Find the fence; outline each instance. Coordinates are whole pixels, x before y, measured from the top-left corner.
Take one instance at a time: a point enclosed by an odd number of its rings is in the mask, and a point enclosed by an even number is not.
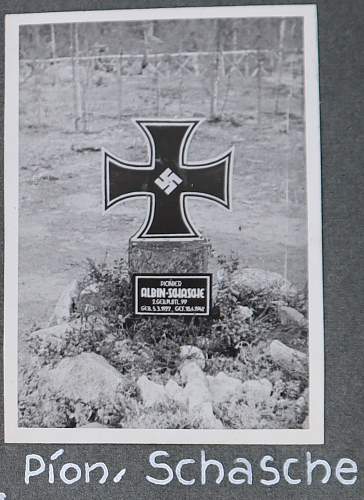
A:
[[[127,116],[207,116],[212,120],[229,119],[233,121],[252,120],[261,128],[269,119],[280,117],[287,133],[293,120],[303,120],[303,59],[301,51],[265,50],[258,49],[217,52],[184,52],[174,53],[99,55],[41,59],[21,59],[20,66],[21,125],[32,127],[62,128],[67,131],[92,132],[113,126]]]

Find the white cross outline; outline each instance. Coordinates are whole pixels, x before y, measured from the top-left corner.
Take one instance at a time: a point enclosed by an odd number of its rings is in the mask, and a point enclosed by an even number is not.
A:
[[[148,152],[148,162],[128,162],[122,161],[111,154],[104,148],[102,148],[102,186],[104,202],[104,212],[118,202],[132,198],[139,199],[149,198],[148,213],[140,229],[130,238],[132,241],[139,240],[159,241],[163,240],[172,241],[201,240],[202,236],[200,232],[194,229],[190,220],[190,215],[185,202],[186,197],[204,198],[216,202],[231,212],[231,183],[234,146],[222,154],[202,163],[196,162],[187,163],[185,159],[189,144],[192,138],[192,133],[205,119],[138,119],[132,120],[137,127],[142,129],[148,140],[149,145]],[[155,206],[155,195],[147,191],[137,191],[119,196],[111,201],[110,194],[109,164],[110,160],[120,168],[138,169],[142,166],[144,170],[155,170],[155,153],[154,142],[150,133],[145,125],[157,125],[166,124],[173,126],[187,125],[188,129],[182,142],[179,154],[179,168],[194,169],[209,168],[225,161],[226,165],[224,179],[224,199],[222,200],[212,195],[187,191],[180,194],[180,209],[184,223],[189,230],[189,234],[162,234],[144,235],[150,228],[154,216]]]

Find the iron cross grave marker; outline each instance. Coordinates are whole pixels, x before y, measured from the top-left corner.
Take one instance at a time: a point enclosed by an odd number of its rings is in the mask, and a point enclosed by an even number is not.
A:
[[[204,198],[218,203],[226,208],[230,208],[230,177],[233,151],[232,149],[219,157],[202,163],[188,163],[186,159],[188,146],[194,131],[201,120],[136,120],[136,124],[141,128],[147,138],[149,147],[149,160],[146,164],[128,163],[104,151],[104,176],[105,210],[119,202],[129,199],[143,197],[149,197],[149,211],[144,223],[133,239],[152,239],[159,240],[168,239],[183,240],[200,238],[200,233],[192,226],[186,206],[186,198],[191,197]]]

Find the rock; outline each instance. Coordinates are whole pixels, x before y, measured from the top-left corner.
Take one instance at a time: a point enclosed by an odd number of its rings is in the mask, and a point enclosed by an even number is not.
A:
[[[306,405],[306,401],[304,397],[302,396],[300,396],[296,401],[296,403],[295,403],[298,407],[302,407]]]
[[[92,283],[86,287],[80,292],[79,296],[82,297],[86,295],[90,295],[97,294],[99,291],[99,285],[96,283]]]
[[[181,374],[182,380],[186,380],[186,385],[184,390],[184,394],[187,399],[190,410],[197,406],[199,406],[206,402],[212,402],[212,396],[210,392],[208,382],[205,374],[201,371],[200,367],[193,362],[191,362],[182,369]]]
[[[211,402],[206,402],[196,408],[192,411],[192,416],[198,421],[201,428],[210,429],[222,429],[223,425],[221,421],[215,417],[212,406]]]
[[[229,376],[222,372],[220,372],[214,377],[207,377],[209,388],[214,404],[218,404],[229,400],[235,397],[241,396],[243,392],[243,383],[238,379]]]
[[[81,322],[77,320],[70,323],[64,323],[57,325],[34,331],[29,335],[31,348],[36,351],[37,356],[41,356],[44,350],[55,352],[55,353],[60,352],[64,344],[66,338],[71,334],[73,329],[79,329],[81,326]]]
[[[310,427],[309,420],[309,416],[307,415],[303,423],[302,424],[302,429],[309,429]]]
[[[113,367],[101,356],[94,353],[83,353],[74,357],[68,357],[63,359],[55,368],[51,369],[45,368],[41,370],[39,387],[49,389],[53,392],[59,393],[66,398],[75,401],[80,401],[87,404],[94,402],[99,403],[100,399],[104,402],[114,402],[117,394],[122,389],[123,379],[120,373]]]
[[[69,323],[65,322],[64,323],[48,327],[42,329],[36,330],[30,335],[33,337],[37,337],[43,341],[52,341],[54,338],[54,341],[59,341],[63,339],[66,333],[70,332],[74,328],[80,328],[81,324],[82,323],[78,320]]]
[[[225,281],[226,277],[226,273],[224,269],[221,268],[216,271],[216,278],[217,284],[221,287],[222,287]]]
[[[307,327],[307,321],[303,314],[291,307],[285,306],[280,306],[278,309],[278,316],[280,321],[282,325],[287,325],[292,324],[296,325],[300,327]]]
[[[303,376],[308,376],[308,364],[307,355],[297,350],[291,348],[285,345],[281,342],[275,339],[270,345],[269,349],[271,358],[277,365],[291,373],[294,373]]]
[[[273,388],[271,382],[267,379],[262,379],[258,380],[248,380],[243,383],[243,388],[248,406],[254,406],[261,403],[266,402],[270,398]]]
[[[137,385],[140,390],[142,400],[146,407],[151,407],[160,404],[166,403],[167,399],[167,394],[164,386],[161,385],[149,380],[144,374],[137,380]]]
[[[253,315],[253,310],[250,308],[245,306],[237,305],[233,313],[235,318],[241,321],[245,321],[250,319]]]
[[[231,280],[230,290],[233,295],[242,300],[248,295],[262,293],[270,294],[272,300],[279,300],[283,298],[292,297],[298,293],[296,288],[287,280],[283,278],[280,274],[255,268],[244,268],[233,273]]]
[[[303,391],[302,396],[305,400],[308,405],[309,397],[309,389],[307,388]]]
[[[182,383],[185,384],[198,378],[206,378],[199,364],[194,361],[187,361],[181,365],[180,372]]]
[[[194,361],[190,361],[183,365],[180,371],[182,381],[186,383],[184,390],[184,395],[187,401],[189,414],[193,420],[197,421],[199,426],[203,428],[211,428],[215,429],[222,428],[222,423],[213,415],[212,400],[212,394],[210,393],[208,381],[206,376],[202,371],[200,366]]]
[[[219,296],[219,294],[223,289],[225,287],[226,273],[224,269],[219,267],[213,277],[212,292],[212,302],[214,305],[216,301]]]
[[[212,304],[215,304],[218,296],[219,290],[219,288],[217,284],[215,282],[212,286]]]
[[[47,364],[54,360],[57,354],[63,356],[65,347],[71,343],[76,347],[78,346],[80,337],[86,338],[88,331],[96,331],[105,333],[106,327],[104,323],[98,318],[89,318],[87,322],[83,322],[79,319],[70,322],[66,322],[61,324],[34,331],[28,334],[27,338],[30,351],[41,357],[44,355],[44,360]],[[83,351],[80,348],[80,353]],[[105,342],[107,337],[105,335]]]
[[[52,316],[49,321],[49,326],[57,325],[69,320],[76,307],[76,300],[78,296],[78,280],[74,280],[66,286],[61,295],[56,305]]]
[[[182,364],[185,362],[193,361],[199,365],[201,369],[204,369],[205,365],[205,357],[202,351],[202,350],[195,346],[189,345],[184,345],[180,347],[180,357]]]
[[[100,284],[95,282],[90,284],[80,291],[77,302],[78,302],[82,311],[89,317],[99,308],[100,304]]]
[[[167,397],[176,403],[182,406],[188,405],[187,404],[187,398],[182,387],[179,386],[174,380],[170,379],[167,383],[165,387],[165,390]]]

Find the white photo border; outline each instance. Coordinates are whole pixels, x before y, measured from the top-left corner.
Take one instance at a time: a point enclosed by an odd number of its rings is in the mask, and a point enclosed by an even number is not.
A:
[[[324,355],[322,245],[321,185],[318,49],[317,13],[316,5],[300,5],[274,5],[230,7],[208,7],[83,11],[22,14],[10,14],[5,16],[5,97],[4,170],[4,396],[5,443],[115,443],[172,444],[242,444],[251,445],[324,444]],[[18,241],[19,97],[19,27],[23,25],[71,23],[78,22],[129,21],[210,18],[243,18],[248,17],[302,17],[304,22],[305,123],[307,190],[309,319],[309,429],[178,430],[158,429],[18,428]]]

